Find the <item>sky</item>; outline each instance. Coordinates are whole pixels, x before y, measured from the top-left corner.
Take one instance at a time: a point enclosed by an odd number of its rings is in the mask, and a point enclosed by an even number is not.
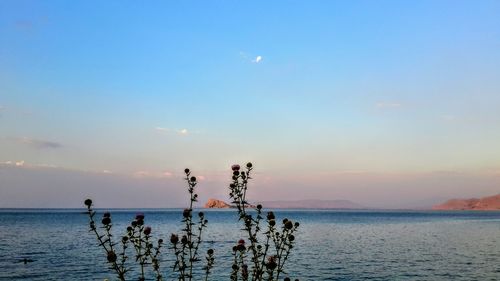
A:
[[[249,195],[252,200],[342,199],[377,208],[408,208],[428,206],[445,199],[493,195],[500,192],[500,1],[78,1],[46,1],[2,0],[0,4],[0,208],[80,207],[85,198],[92,197],[97,207],[179,207],[188,202],[182,177],[184,168],[189,167],[199,179],[200,202],[212,197],[226,199],[232,164],[254,162],[255,172]]]

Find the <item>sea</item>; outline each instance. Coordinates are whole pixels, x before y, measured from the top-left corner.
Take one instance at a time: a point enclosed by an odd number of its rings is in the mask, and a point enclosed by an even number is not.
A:
[[[286,273],[279,278],[288,276],[293,280],[467,280],[500,280],[500,211],[416,211],[394,210],[274,210],[279,222],[284,218],[301,223],[296,235],[296,244],[285,266]],[[93,233],[89,231],[88,216],[80,209],[0,209],[0,280],[118,280],[107,265],[105,253],[99,246]],[[238,240],[246,238],[234,209],[215,210],[211,209],[200,209],[209,221],[200,251],[204,253],[209,248],[215,249],[215,266],[208,280],[230,280],[232,259],[231,250]],[[151,226],[153,236],[168,241],[171,233],[180,233],[182,226],[182,209],[111,209],[114,238],[119,239],[125,233],[125,229],[134,218],[137,212],[145,213],[145,224]],[[166,280],[176,280],[176,275],[172,273],[173,251],[166,246],[161,256],[162,271]],[[129,273],[127,280],[137,280],[137,270]],[[200,261],[196,273],[199,274],[203,265]],[[195,276],[194,280],[204,280],[200,274]],[[99,219],[105,210],[97,210]],[[31,261],[24,263],[25,258]]]

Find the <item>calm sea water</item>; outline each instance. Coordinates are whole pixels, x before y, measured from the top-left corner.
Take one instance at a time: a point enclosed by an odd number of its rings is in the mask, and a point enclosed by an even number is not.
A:
[[[500,280],[500,212],[379,211],[284,210],[276,212],[278,218],[287,218],[301,222],[295,250],[290,258],[288,270],[290,277],[306,280]],[[116,279],[106,266],[104,253],[97,245],[95,238],[88,230],[87,216],[79,210],[5,210],[0,210],[0,280],[91,280]],[[205,210],[209,225],[204,246],[214,248],[216,252],[216,269],[211,280],[229,280],[230,256],[231,249],[238,239],[244,238],[233,210]],[[146,225],[152,225],[154,236],[164,238],[167,242],[171,233],[180,230],[181,210],[145,210]],[[138,210],[112,210],[115,234],[119,236]],[[167,276],[172,262],[170,253],[166,248],[163,255],[163,270]],[[27,264],[17,262],[25,256],[34,261]]]

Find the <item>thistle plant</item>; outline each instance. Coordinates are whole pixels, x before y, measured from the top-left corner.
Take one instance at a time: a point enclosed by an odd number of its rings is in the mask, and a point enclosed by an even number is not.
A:
[[[244,243],[238,243],[234,252],[235,262],[233,265],[233,270],[232,280],[238,280],[238,274],[234,269],[240,265],[245,265],[244,261],[245,257],[243,250],[250,253],[252,269],[249,275],[247,267],[243,267],[240,271],[241,280],[279,280],[280,275],[286,274],[285,269],[285,265],[293,248],[295,239],[294,233],[299,228],[299,222],[293,222],[287,218],[283,219],[281,227],[276,226],[276,218],[274,212],[268,212],[266,218],[267,226],[261,226],[263,220],[262,207],[260,204],[255,207],[255,216],[247,210],[251,207],[246,198],[248,184],[251,179],[253,167],[252,163],[247,163],[245,171],[237,164],[232,166],[232,181],[229,186],[231,202],[236,206],[239,216],[239,220],[243,222],[243,230],[246,234],[250,244],[246,249]],[[237,255],[240,261],[237,261]]]
[[[171,240],[172,248],[174,252],[176,259],[173,270],[178,273],[178,279],[183,281],[188,280],[193,280],[193,271],[195,264],[201,260],[198,251],[199,247],[202,242],[202,237],[203,231],[207,226],[208,221],[205,217],[203,212],[198,212],[198,221],[196,224],[193,220],[193,203],[197,201],[198,196],[195,192],[195,186],[197,185],[197,181],[196,177],[192,176],[189,169],[185,169],[185,180],[188,185],[188,192],[190,195],[190,203],[189,208],[185,209],[184,208],[182,221],[185,226],[182,230],[183,234],[179,242],[178,234],[171,234]],[[214,252],[211,248],[207,253],[206,259],[207,263],[203,269],[205,270],[205,280],[207,280],[214,263]]]
[[[87,207],[87,212],[89,219],[90,231],[95,234],[100,246],[105,250],[110,269],[114,270],[119,280],[125,281],[128,273],[131,269],[128,261],[130,258],[131,251],[127,248],[133,248],[132,253],[136,258],[133,259],[139,268],[139,281],[146,281],[146,269],[151,265],[156,281],[164,280],[160,270],[160,261],[159,257],[163,243],[163,239],[158,239],[155,246],[151,234],[152,228],[148,226],[144,226],[144,219],[145,217],[143,213],[138,213],[135,218],[127,228],[126,233],[119,242],[114,241],[112,233],[112,222],[110,212],[105,212],[101,221],[103,231],[99,231],[95,221],[96,212],[92,208],[92,200],[88,199],[84,202]]]
[[[139,275],[138,281],[145,281],[148,276],[153,275],[154,280],[159,281],[164,280],[161,269],[161,253],[164,243],[163,239],[158,239],[155,246],[152,236],[152,228],[144,224],[145,217],[144,213],[138,213],[127,228],[126,233],[119,242],[114,241],[112,233],[112,222],[110,212],[105,212],[101,221],[102,226],[98,227],[95,220],[96,212],[92,207],[92,199],[87,199],[84,203],[87,207],[87,213],[89,217],[90,231],[95,234],[99,244],[105,251],[109,266],[116,274],[119,280],[124,281],[128,279],[128,272],[132,270],[132,261],[138,269]],[[193,221],[193,203],[197,201],[198,196],[195,192],[195,187],[197,183],[196,177],[192,176],[188,168],[185,171],[190,199],[189,207],[183,211],[183,226],[181,240],[177,234],[171,234],[170,243],[176,259],[172,269],[178,276],[178,280],[184,281],[193,279],[193,270],[196,262],[201,261],[198,251],[199,247],[202,242],[202,234],[208,223],[202,211],[198,213],[198,222]],[[207,281],[215,260],[214,249],[208,249],[206,256],[206,264],[203,268]],[[132,254],[134,258],[129,262]]]
[[[232,165],[232,181],[230,185],[230,197],[238,212],[239,220],[243,222],[243,230],[247,237],[248,243],[241,238],[232,250],[233,261],[230,278],[234,281],[280,280],[280,275],[285,275],[285,264],[288,259],[294,244],[295,238],[294,234],[300,224],[284,218],[281,227],[276,226],[276,218],[273,212],[268,212],[264,218],[261,204],[253,207],[247,202],[246,194],[253,167],[251,163],[247,163],[245,172],[241,170],[239,165]],[[97,227],[96,212],[92,209],[93,204],[91,199],[87,199],[84,203],[87,207],[90,231],[94,233],[98,241],[98,245],[104,249],[109,268],[115,272],[119,280],[124,281],[131,278],[141,281],[150,280],[160,281],[164,279],[161,268],[161,257],[164,246],[164,239],[155,240],[152,236],[152,228],[145,225],[145,217],[144,213],[138,213],[126,229],[126,233],[117,242],[112,235],[112,221],[110,212],[104,212],[101,221],[101,226]],[[203,260],[199,251],[208,222],[202,211],[194,215],[193,204],[199,200],[195,188],[198,183],[196,177],[191,175],[190,169],[184,169],[185,179],[188,187],[189,201],[189,207],[182,211],[182,221],[183,227],[179,234],[172,233],[170,237],[170,248],[176,258],[171,268],[178,281],[191,281],[195,279],[208,280],[215,263],[214,249],[208,249],[205,256],[205,265],[200,268],[196,265]],[[138,278],[131,277],[131,270]],[[290,277],[285,277],[283,281],[290,281]],[[198,272],[202,276],[193,276]],[[252,207],[255,211],[249,211]]]

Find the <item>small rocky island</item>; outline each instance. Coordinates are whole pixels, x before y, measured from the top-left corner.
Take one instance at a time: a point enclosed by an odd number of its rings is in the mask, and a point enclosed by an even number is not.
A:
[[[210,198],[204,206],[204,208],[230,208],[231,206],[227,203],[221,200]]]
[[[477,199],[478,198],[466,199],[452,199],[445,202],[441,204],[433,206],[432,210],[500,210],[500,194],[498,194],[493,196],[485,197]]]

